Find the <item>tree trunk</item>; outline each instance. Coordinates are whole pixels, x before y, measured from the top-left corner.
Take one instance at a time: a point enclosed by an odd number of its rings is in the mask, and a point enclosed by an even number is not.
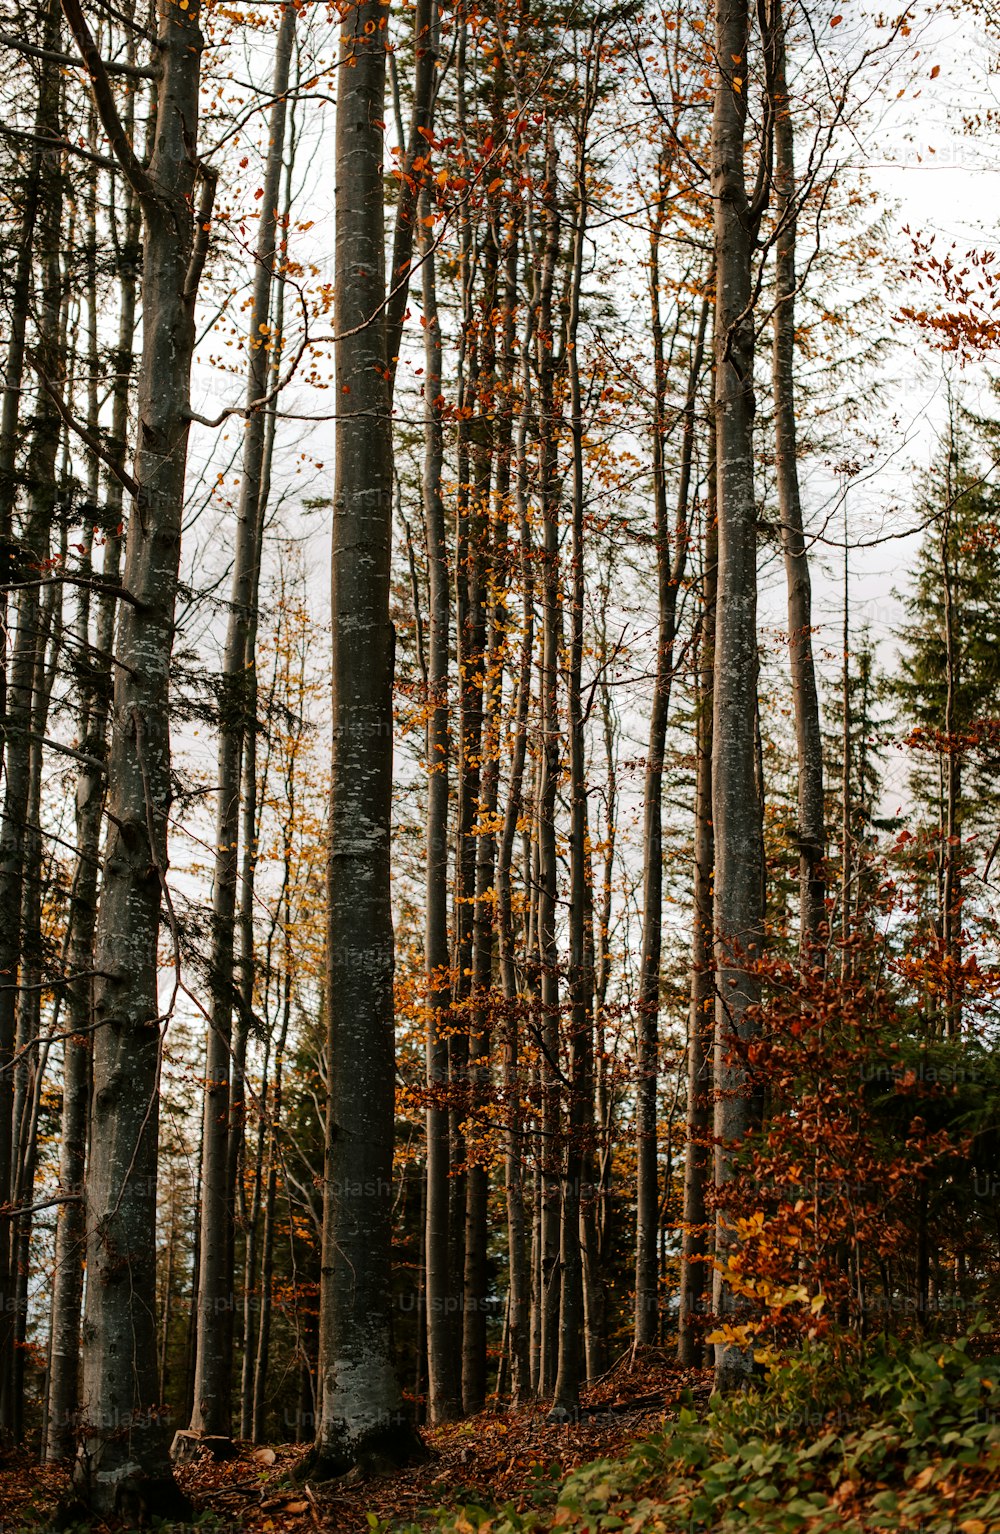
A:
[[[70,899],[67,971],[74,978],[67,988],[68,1034],[64,1049],[59,1185],[70,1201],[58,1208],[51,1316],[50,1372],[45,1440],[47,1461],[54,1462],[71,1458],[76,1444],[79,1391],[80,1328],[86,1235],[83,1196],[90,1099],[94,950],[105,773],[97,764],[105,760],[112,689],[111,662],[117,606],[115,596],[105,592],[97,600],[93,648],[90,644],[89,599],[83,604],[79,638],[92,680],[82,693],[79,721],[80,751],[88,760],[78,767],[76,801],[76,862]],[[125,467],[140,247],[140,212],[138,199],[126,183],[119,262],[119,318],[108,451],[120,471]],[[122,546],[123,490],[121,479],[112,473],[107,484],[102,581],[113,588],[119,578]],[[99,484],[94,460],[95,491]]]
[[[341,22],[341,57],[353,66],[341,70],[336,129],[336,377],[338,401],[332,561],[333,711],[330,817],[328,953],[328,1104],[320,1315],[319,1420],[310,1473],[335,1473],[382,1456],[398,1460],[413,1452],[415,1435],[403,1408],[392,1352],[391,1229],[395,1076],[390,851],[394,635],[388,609],[392,507],[392,449],[384,306],[382,138],[386,65],[383,10],[375,0],[362,0]]]
[[[158,99],[149,166],[140,165],[128,141],[79,2],[63,0],[64,10],[90,74],[104,129],[142,205],[144,236],[142,299],[143,345],[137,405],[138,440],[134,464],[135,504],[130,521],[123,586],[130,595],[119,622],[108,782],[108,829],[96,938],[94,1004],[94,1087],[87,1189],[87,1287],[84,1332],[83,1446],[76,1467],[77,1483],[95,1513],[183,1515],[187,1505],[172,1478],[165,1422],[160,1417],[155,1318],[157,1129],[162,1020],[158,995],[158,945],[161,902],[166,897],[167,821],[170,802],[169,682],[184,493],[195,303],[208,237],[214,179],[196,157],[201,49],[197,2],[183,12],[161,0]],[[204,186],[198,207],[194,199],[199,174]]]
[[[508,1236],[508,1295],[507,1318],[511,1398],[515,1408],[527,1400],[532,1392],[529,1325],[530,1279],[526,1239],[523,1176],[524,1136],[522,1122],[524,1092],[519,1055],[519,989],[515,959],[515,936],[511,880],[514,844],[524,805],[524,781],[535,633],[534,582],[530,526],[527,511],[527,441],[531,402],[530,352],[535,318],[535,300],[526,305],[520,346],[521,366],[521,400],[514,449],[516,467],[515,506],[519,531],[523,613],[520,661],[508,796],[497,862],[497,920],[501,984],[505,1005],[503,1072],[503,1096],[506,1118],[504,1174]]]
[[[569,928],[570,1016],[567,1140],[560,1218],[560,1298],[557,1371],[552,1413],[565,1417],[578,1412],[584,1327],[581,1201],[586,1172],[591,1165],[592,1097],[592,1015],[593,981],[592,946],[586,940],[588,910],[589,852],[582,679],[585,587],[585,508],[583,407],[578,352],[580,301],[588,210],[586,153],[588,127],[597,92],[598,63],[588,63],[577,135],[574,228],[565,339],[568,372],[572,461],[572,571],[569,662],[567,681],[570,759],[570,901]]]
[[[719,70],[712,126],[712,178],[716,260],[715,409],[719,546],[712,765],[715,844],[714,927],[718,985],[715,1034],[715,1185],[720,1190],[732,1175],[733,1157],[752,1122],[752,1086],[744,1055],[754,1027],[752,1009],[760,993],[754,966],[761,950],[763,914],[763,834],[757,759],[756,515],[753,468],[753,379],[752,249],[760,213],[747,196],[744,169],[744,138],[746,121],[748,0],[715,0],[715,55]],[[752,1354],[721,1342],[716,1347],[716,1376],[720,1389],[744,1380],[752,1367]],[[722,1319],[734,1312],[735,1300],[719,1269],[714,1276],[714,1310]],[[723,1264],[732,1247],[729,1219],[721,1207],[717,1216],[716,1256]]]
[[[636,1348],[656,1342],[659,1322],[657,1245],[659,1202],[657,1127],[658,1115],[659,1010],[663,872],[662,819],[664,752],[674,669],[678,595],[685,571],[689,538],[687,522],[694,435],[694,415],[708,316],[708,302],[703,304],[691,362],[683,418],[683,436],[672,550],[668,520],[665,454],[667,394],[667,374],[660,300],[660,248],[667,187],[665,183],[651,229],[650,288],[654,350],[654,433],[653,452],[658,594],[657,660],[644,787],[643,922],[638,1004],[639,1037],[636,1115],[637,1156],[636,1245],[634,1344]]]
[[[441,416],[441,340],[436,297],[435,253],[426,226],[421,225],[424,338],[424,442],[423,497],[429,588],[428,637],[427,808],[426,845],[425,959],[427,992],[426,1074],[428,1095],[426,1114],[426,1312],[428,1365],[428,1421],[433,1426],[461,1415],[460,1381],[453,1344],[454,1320],[451,1308],[448,1070],[447,1028],[451,994],[451,976],[448,943],[448,698],[450,595],[444,507],[441,490],[444,449]],[[425,218],[429,200],[425,195],[421,205]]]
[[[775,422],[775,462],[778,502],[788,593],[788,627],[798,775],[798,831],[800,883],[800,954],[814,963],[821,955],[819,942],[825,917],[825,846],[823,750],[812,640],[811,581],[803,524],[798,473],[794,383],[795,361],[796,236],[797,232],[793,126],[786,82],[784,32],[779,0],[775,0],[775,210],[778,222],[775,250],[775,299],[772,358]]]
[[[704,542],[700,650],[696,697],[696,783],[695,787],[692,954],[687,1066],[687,1100],[682,1243],[678,1325],[678,1362],[689,1367],[701,1362],[703,1351],[698,1324],[707,1293],[709,1232],[706,1199],[708,1164],[707,1138],[710,1132],[712,1015],[714,1006],[712,879],[714,859],[712,812],[712,731],[717,564],[716,496],[713,481],[716,454],[709,448],[709,489]]]
[[[283,10],[275,48],[269,142],[255,256],[255,273],[248,338],[247,410],[229,614],[219,695],[218,785],[213,891],[211,989],[204,1110],[198,1336],[192,1430],[219,1437],[230,1437],[232,1424],[234,1285],[234,1191],[230,1181],[230,1081],[236,916],[239,862],[240,800],[244,742],[257,721],[249,706],[254,656],[248,653],[248,640],[257,605],[260,576],[260,505],[267,418],[260,402],[267,393],[270,349],[266,342],[275,255],[289,75],[297,12],[293,4]]]
[[[47,556],[56,497],[56,463],[60,434],[59,417],[50,396],[39,380],[26,467],[27,512],[16,544],[12,519],[16,498],[17,397],[5,396],[0,465],[0,495],[5,496],[0,536],[13,563],[13,573],[25,579],[18,592],[13,650],[3,692],[5,794],[0,829],[0,1199],[16,1201],[15,1043],[22,950],[22,913],[30,788],[36,657],[42,618],[40,587],[32,581]],[[38,179],[37,190],[28,189],[22,231],[29,253],[33,234],[37,240],[38,271],[36,358],[38,367],[58,389],[64,374],[60,318],[62,291],[60,252],[63,176],[55,156],[43,155],[31,171]],[[0,1220],[0,1427],[15,1431],[14,1356],[16,1304],[16,1221]],[[60,71],[43,65],[36,120],[45,134],[59,134]],[[31,307],[29,291],[24,294],[26,314],[16,318],[8,352],[8,367],[23,369],[24,343],[23,324]],[[51,16],[45,33],[59,43],[58,12]],[[4,595],[4,650],[6,646],[6,589]],[[26,284],[32,284],[29,260]]]
[[[553,285],[559,250],[560,219],[557,205],[555,136],[550,124],[546,154],[545,205],[545,240],[538,323],[539,420],[539,494],[543,523],[542,560],[543,588],[542,678],[542,743],[538,807],[539,879],[538,917],[541,988],[542,1107],[541,1152],[542,1207],[541,1214],[541,1356],[540,1395],[551,1396],[555,1386],[558,1360],[560,1217],[561,1108],[557,1074],[559,1047],[559,977],[556,926],[558,883],[555,816],[557,783],[560,767],[560,724],[558,702],[558,675],[561,643],[559,547],[559,509],[553,302]]]

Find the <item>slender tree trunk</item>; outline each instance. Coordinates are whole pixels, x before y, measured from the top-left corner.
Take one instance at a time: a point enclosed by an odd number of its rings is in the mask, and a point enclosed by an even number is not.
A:
[[[266,341],[275,255],[288,86],[296,17],[294,4],[283,10],[276,43],[269,142],[259,221],[248,341],[247,410],[230,604],[222,674],[219,680],[218,794],[216,823],[211,966],[211,1002],[204,1110],[198,1340],[192,1430],[224,1439],[231,1436],[234,1309],[234,1190],[230,1181],[230,1079],[236,919],[239,861],[240,797],[244,744],[256,721],[248,694],[254,659],[248,652],[249,633],[257,605],[260,575],[260,505],[267,418],[260,402],[267,393],[270,349]]]
[[[10,1427],[15,1443],[24,1438],[24,1394],[27,1341],[33,1194],[37,1162],[39,1111],[48,1046],[41,1041],[41,1007],[43,968],[43,852],[41,810],[44,741],[52,691],[62,645],[62,586],[54,583],[44,594],[37,637],[31,732],[28,808],[21,929],[23,934],[22,961],[25,982],[18,1005],[17,1052],[21,1063],[17,1071],[13,1130],[16,1149],[12,1198],[14,1207],[22,1211],[12,1224],[12,1264],[15,1319],[13,1365],[10,1377]],[[60,558],[65,560],[68,530],[62,528]],[[68,474],[68,464],[64,461],[59,479],[64,487]],[[66,334],[62,326],[61,345],[66,348]]]
[[[275,1054],[274,1084],[270,1114],[268,1169],[264,1210],[260,1283],[260,1307],[253,1382],[252,1427],[252,1442],[259,1443],[265,1440],[266,1412],[266,1389],[270,1352],[270,1334],[273,1303],[274,1253],[279,1155],[278,1142],[282,1102],[282,1077],[284,1056],[291,1016],[292,986],[290,963],[290,934],[286,918],[286,938],[284,1000],[280,1033]]]
[[[546,154],[545,189],[545,236],[538,325],[539,421],[539,494],[543,523],[542,557],[543,589],[542,679],[542,744],[538,807],[539,879],[538,920],[541,981],[542,1105],[541,1150],[542,1203],[541,1222],[541,1395],[551,1396],[555,1386],[558,1358],[560,1215],[561,1108],[557,1074],[559,1047],[559,977],[556,920],[558,889],[555,810],[561,752],[558,683],[561,636],[560,608],[558,454],[553,305],[553,286],[559,251],[560,218],[557,205],[555,136],[550,124]]]
[[[753,1007],[760,993],[754,966],[761,950],[763,914],[763,834],[757,759],[756,515],[753,467],[753,379],[752,248],[760,212],[747,197],[744,168],[744,138],[746,125],[748,0],[715,0],[715,55],[719,69],[712,127],[712,190],[715,213],[716,306],[715,359],[715,411],[719,545],[713,736],[713,817],[715,836],[714,927],[718,985],[715,1036],[715,1184],[720,1191],[732,1175],[733,1157],[752,1122],[752,1085],[744,1054],[753,1032]],[[716,1254],[724,1266],[715,1272],[714,1311],[723,1318],[735,1309],[734,1295],[722,1277],[726,1256],[733,1248],[729,1217],[721,1207],[717,1217]],[[744,1380],[752,1366],[751,1353],[721,1342],[716,1348],[716,1379],[721,1388]]]
[[[526,305],[520,346],[521,366],[521,401],[514,447],[515,473],[515,508],[519,532],[523,623],[508,796],[497,862],[497,920],[501,985],[505,1004],[505,1031],[503,1065],[503,1094],[506,1117],[504,1174],[508,1236],[508,1347],[512,1403],[516,1408],[528,1399],[532,1390],[529,1328],[530,1280],[525,1223],[523,1168],[525,1139],[522,1123],[524,1092],[519,1053],[520,1017],[511,875],[515,840],[524,805],[524,781],[533,662],[535,622],[531,531],[527,511],[527,442],[531,403],[530,351],[535,317],[535,301]]]
[[[243,1311],[244,1324],[240,1400],[240,1437],[248,1440],[252,1432],[256,1335],[258,1330],[255,1314],[258,1231],[262,1193],[264,1138],[263,1115],[258,1129],[251,1210],[246,1210],[241,1178],[245,1155],[245,1130],[247,1106],[246,1059],[257,984],[257,963],[255,949],[255,891],[263,789],[258,780],[259,687],[256,660],[260,610],[258,600],[251,606],[246,642],[248,677],[246,707],[247,726],[243,746],[242,866],[240,879],[238,920],[240,948],[238,1002],[232,1053],[232,1092],[227,1174],[230,1197],[240,1208],[246,1234],[245,1247]],[[292,199],[295,156],[294,118],[289,130],[290,146],[286,168],[281,260],[274,274],[275,295],[271,335],[277,342],[270,356],[270,392],[274,391],[280,377],[284,330],[285,266]],[[277,418],[277,404],[273,399],[267,407],[257,512],[257,544],[262,549],[265,518],[268,506]],[[261,1100],[266,1100],[268,1056],[265,1048]],[[285,888],[289,878],[288,861],[285,857]],[[265,974],[263,988],[266,996],[270,976]]]
[[[80,1328],[86,1235],[83,1196],[90,1098],[94,949],[105,772],[95,764],[105,761],[112,688],[111,662],[117,606],[114,594],[104,593],[97,600],[93,649],[89,658],[94,682],[81,703],[80,750],[88,760],[78,770],[76,804],[77,857],[69,913],[70,939],[67,968],[74,979],[67,989],[69,1036],[65,1043],[59,1186],[72,1200],[60,1207],[57,1221],[51,1328],[52,1340],[45,1457],[52,1462],[71,1458],[76,1440],[79,1399]],[[125,466],[140,254],[140,211],[138,199],[126,182],[119,261],[119,316],[108,452],[121,471]],[[112,588],[119,579],[122,547],[123,489],[120,478],[111,474],[107,484],[102,580]],[[81,624],[80,641],[89,647],[89,628]]]
[[[454,1326],[451,1311],[449,1141],[447,1020],[450,1008],[451,982],[447,924],[449,757],[448,703],[450,595],[444,507],[441,490],[444,451],[441,417],[441,337],[437,311],[435,254],[428,234],[421,239],[424,334],[424,439],[423,498],[429,584],[427,768],[428,772],[425,960],[428,995],[426,1055],[428,1102],[426,1113],[426,1301],[428,1369],[428,1419],[432,1426],[461,1415],[460,1382],[453,1342]]]
[[[585,542],[584,423],[578,349],[580,302],[588,211],[587,186],[587,133],[597,91],[599,47],[586,71],[577,140],[574,226],[566,334],[572,461],[571,597],[568,693],[570,780],[570,901],[569,928],[570,1016],[567,1140],[560,1218],[560,1298],[557,1371],[552,1412],[561,1416],[575,1414],[579,1406],[584,1321],[581,1234],[581,1196],[591,1151],[592,1017],[593,975],[586,939],[589,861],[582,672],[584,638]]]
[[[820,958],[819,938],[825,917],[825,846],[823,752],[817,687],[812,645],[811,583],[799,488],[795,404],[795,321],[797,225],[793,127],[785,73],[784,27],[780,12],[780,0],[773,0],[776,15],[775,142],[775,210],[778,222],[775,250],[775,299],[772,358],[775,422],[775,460],[778,503],[788,591],[788,628],[798,774],[798,828],[800,887],[800,948],[803,958]]]
[[[382,140],[386,66],[383,10],[374,0],[364,0],[341,19],[340,52],[353,66],[341,70],[336,133],[336,372],[338,411],[332,561],[333,715],[328,944],[328,1051],[329,1083],[322,1256],[318,1428],[311,1470],[332,1473],[377,1456],[402,1457],[413,1451],[415,1434],[404,1413],[392,1352],[391,1230],[394,1087],[393,937],[389,889],[394,635],[388,611],[392,507],[392,449],[384,306]]]
[[[196,157],[202,39],[196,2],[182,12],[161,0],[158,99],[149,167],[139,164],[125,132],[78,0],[63,0],[65,14],[87,65],[105,132],[142,205],[144,236],[142,300],[143,346],[137,405],[138,441],[134,464],[135,506],[130,520],[123,587],[130,594],[119,623],[108,778],[108,830],[95,948],[93,1104],[87,1190],[87,1284],[84,1332],[83,1444],[76,1468],[77,1483],[95,1513],[183,1515],[187,1505],[172,1478],[165,1425],[159,1413],[155,1319],[155,1277],[158,1102],[162,1020],[158,994],[160,909],[166,895],[167,818],[172,792],[169,737],[169,682],[190,414],[189,395],[197,288],[207,247],[214,179]]]
[[[662,200],[651,228],[650,287],[654,349],[654,483],[658,585],[658,635],[656,671],[644,787],[643,927],[638,1006],[639,1030],[637,1105],[637,1207],[634,1346],[654,1344],[658,1334],[657,1234],[659,1222],[658,1125],[659,1011],[663,871],[662,810],[665,742],[674,669],[678,594],[686,567],[688,544],[688,511],[694,435],[694,415],[707,326],[708,302],[703,304],[690,367],[683,417],[683,438],[671,553],[665,461],[667,375],[660,297],[660,251],[664,208]]]
[[[693,891],[693,931],[687,1065],[687,1100],[682,1243],[678,1330],[678,1361],[687,1366],[697,1365],[704,1354],[697,1321],[704,1309],[708,1285],[708,1219],[706,1200],[711,1104],[712,1017],[714,1006],[712,879],[714,862],[712,811],[712,732],[717,565],[716,497],[714,483],[715,453],[710,447],[708,504],[706,513],[699,665],[696,698],[696,765]]]
[[[470,790],[476,785],[467,855],[472,875],[468,1049],[468,1117],[472,1132],[467,1141],[463,1303],[462,1394],[464,1411],[471,1415],[483,1410],[486,1398],[487,1207],[488,1177],[482,1146],[482,1118],[489,1097],[490,1005],[496,837],[493,831],[499,783],[499,715],[502,693],[502,618],[498,619],[500,573],[495,531],[490,525],[490,499],[494,451],[495,384],[495,330],[499,261],[494,210],[490,210],[488,227],[482,238],[483,258],[482,294],[476,326],[477,341],[470,370],[469,406],[473,411],[471,453],[472,484],[468,553],[471,639],[474,670],[470,723],[476,735],[474,772],[469,773]]]
[[[39,587],[32,580],[47,556],[56,495],[56,463],[60,434],[59,418],[51,397],[39,381],[25,473],[27,508],[20,534],[15,543],[13,516],[17,490],[16,475],[17,430],[24,355],[24,328],[30,303],[32,237],[36,236],[38,271],[36,362],[57,390],[64,376],[60,320],[62,293],[60,250],[63,181],[59,163],[49,154],[31,167],[38,180],[37,188],[28,187],[23,222],[25,273],[24,314],[14,316],[0,436],[0,532],[4,559],[13,561],[13,574],[25,579],[18,591],[15,635],[9,669],[4,668],[3,715],[5,793],[0,831],[0,1198],[16,1200],[15,1042],[22,943],[22,912],[32,756],[31,739],[37,647],[42,613]],[[14,1379],[16,1223],[7,1217],[0,1222],[0,1427],[15,1431]],[[36,120],[42,133],[59,134],[60,78],[58,69],[43,63]],[[58,12],[50,14],[45,36],[59,44]],[[3,595],[4,647],[6,651],[6,588]]]
[[[9,582],[26,573],[14,537],[13,521],[18,492],[17,461],[28,318],[31,306],[35,234],[39,210],[44,204],[54,176],[59,177],[53,156],[43,148],[44,138],[59,134],[59,73],[50,61],[40,63],[40,83],[34,122],[35,141],[23,180],[23,196],[17,242],[17,254],[8,301],[9,329],[0,408],[0,609],[0,634],[6,635]],[[4,765],[8,715],[6,639],[0,648],[0,768]],[[60,49],[61,13],[57,0],[48,0],[41,43],[49,52]],[[0,1152],[3,1144],[0,1127]]]

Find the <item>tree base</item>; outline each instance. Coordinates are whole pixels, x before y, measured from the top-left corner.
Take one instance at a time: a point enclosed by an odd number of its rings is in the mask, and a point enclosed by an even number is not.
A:
[[[390,1474],[405,1466],[427,1460],[431,1453],[411,1421],[405,1419],[374,1430],[357,1440],[352,1440],[345,1434],[342,1448],[335,1443],[316,1444],[295,1472],[294,1479],[298,1482],[313,1480],[319,1482],[341,1478],[349,1474],[357,1479]]]
[[[189,1522],[193,1513],[193,1505],[170,1473],[149,1475],[135,1462],[128,1462],[111,1471],[86,1470],[79,1459],[75,1471],[76,1495],[66,1509],[83,1507],[85,1514],[122,1519],[127,1528],[147,1527],[153,1519],[180,1522]],[[71,1527],[74,1519],[69,1519],[63,1527]]]

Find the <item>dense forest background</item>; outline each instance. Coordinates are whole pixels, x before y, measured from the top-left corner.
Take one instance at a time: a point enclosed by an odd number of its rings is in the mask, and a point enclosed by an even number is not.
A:
[[[0,860],[0,1427],[6,1452],[72,1465],[81,1504],[102,1515],[183,1509],[171,1461],[244,1441],[309,1443],[316,1476],[420,1455],[418,1431],[509,1404],[570,1423],[614,1366],[669,1359],[731,1391],[806,1350],[962,1333],[996,1311],[1000,1265],[997,884],[1000,871],[1000,518],[997,507],[996,17],[989,3],[879,13],[794,0],[610,7],[511,0],[236,4],[5,0],[2,23],[0,553],[4,564]]]

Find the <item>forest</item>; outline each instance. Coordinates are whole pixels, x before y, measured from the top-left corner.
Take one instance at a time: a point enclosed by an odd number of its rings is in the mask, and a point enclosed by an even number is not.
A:
[[[997,247],[1000,14],[994,0],[925,0],[898,13],[847,0],[580,0],[0,0],[0,1529],[382,1530],[382,1534],[890,1530],[1000,1534],[1000,263]]]

